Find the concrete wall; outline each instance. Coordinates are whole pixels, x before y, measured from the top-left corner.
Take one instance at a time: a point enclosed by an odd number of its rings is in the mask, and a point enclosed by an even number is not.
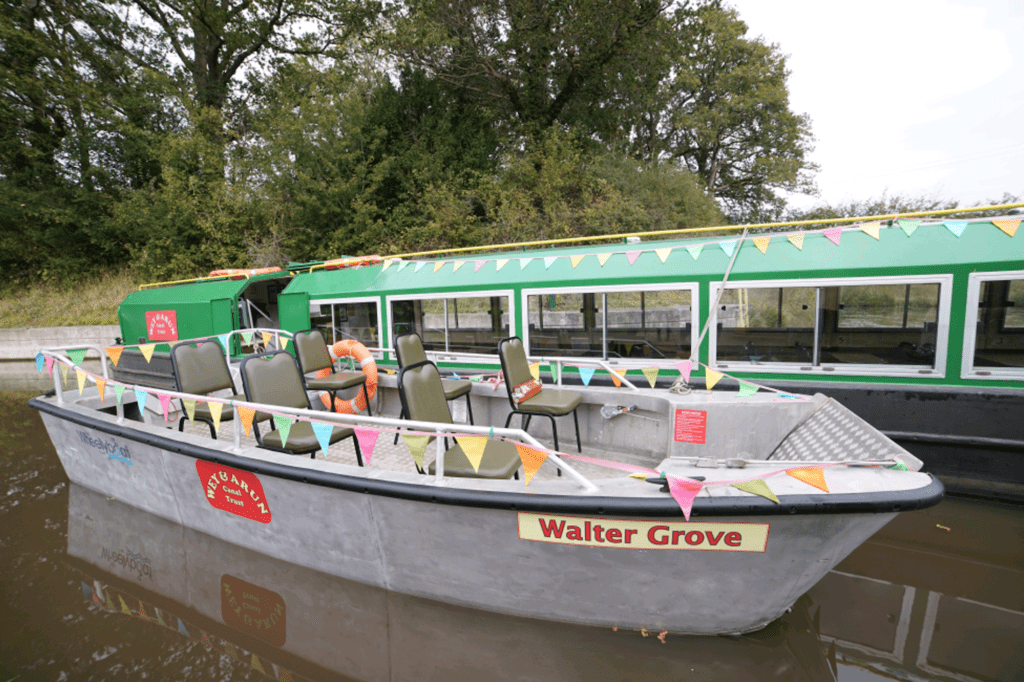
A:
[[[51,327],[0,329],[0,391],[48,389],[53,385],[45,370],[41,373],[37,371],[34,358],[41,348],[96,345],[102,347],[113,345],[120,332],[118,325],[98,326]],[[89,371],[98,372],[100,368],[97,354],[90,352],[82,366]]]

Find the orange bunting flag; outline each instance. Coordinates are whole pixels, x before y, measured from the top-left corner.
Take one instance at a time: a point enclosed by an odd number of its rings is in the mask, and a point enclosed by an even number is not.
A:
[[[139,600],[139,615],[143,620],[150,621],[152,620],[148,615],[145,610],[143,602]]]
[[[117,366],[124,347],[116,346],[114,347],[109,347],[105,348],[105,351],[115,367]]]
[[[425,453],[429,440],[429,436],[423,435],[403,435],[403,439],[416,465],[422,470],[424,467],[424,461]]]
[[[520,443],[516,443],[516,448],[522,463],[525,475],[525,485],[528,485],[536,473],[547,458],[547,453],[542,451],[537,450],[529,446]]]
[[[316,375],[315,375],[317,379],[323,379],[329,377],[331,374],[331,367],[326,367],[317,371]]]
[[[488,439],[486,436],[462,436],[458,438],[458,442],[467,458],[473,467],[475,472],[478,472],[487,443]]]
[[[770,500],[779,505],[779,500],[763,479],[755,479],[757,480],[743,482],[732,484],[733,487],[745,492],[760,496]]]
[[[788,469],[786,473],[795,478],[824,491],[829,492],[826,483],[823,469],[818,467],[808,467],[810,468]]]
[[[261,335],[263,342],[265,348],[269,347],[270,341],[272,337],[272,334],[267,332],[261,332]]]
[[[661,248],[655,250],[656,255],[658,256],[662,263],[665,263],[672,250],[671,248]]]
[[[791,235],[787,237],[788,241],[798,248],[800,250],[802,250],[805,235],[802,233]]]
[[[219,427],[221,419],[223,407],[222,403],[210,401],[207,406],[210,411],[214,425],[214,429],[215,433],[219,431]]]
[[[279,667],[279,675],[278,682],[294,682],[294,679],[290,672],[282,667]]]
[[[242,421],[243,428],[247,437],[249,437],[254,417],[256,412],[255,409],[239,405],[238,404],[237,409]]]
[[[575,269],[580,262],[585,258],[585,255],[573,255],[569,257],[573,268]]]
[[[656,383],[657,378],[659,371],[659,367],[649,367],[647,368],[643,368],[642,371],[644,375],[647,379],[651,387],[654,388]]]
[[[861,225],[861,231],[867,234],[877,240],[880,240],[880,222],[873,222]]]
[[[766,255],[766,251],[770,242],[771,237],[757,237],[752,239],[754,244],[762,253]]]
[[[540,362],[536,362],[529,365],[529,370],[534,380],[540,380],[540,372],[539,368],[540,366]]]
[[[101,402],[104,402],[105,398],[105,392],[106,380],[102,378],[96,376],[95,382],[97,386],[99,393]]]
[[[150,343],[152,344],[143,344],[138,347],[148,364],[150,362],[155,349],[156,344]]]
[[[1013,237],[1018,229],[1022,219],[1016,219],[1014,220],[997,220],[991,221],[994,225],[1009,236]]]
[[[603,267],[610,258],[611,253],[603,253],[597,255],[598,260],[600,265]]]
[[[622,382],[621,380],[622,378],[618,372],[613,370],[609,370],[611,377],[613,382],[616,387],[620,387]]]
[[[723,374],[706,367],[705,369],[706,377],[706,388],[710,390],[723,378]]]
[[[79,390],[79,394],[82,395],[86,381],[86,374],[82,370],[76,369],[76,373],[78,386]]]
[[[446,262],[444,261],[438,261],[434,263],[433,273],[434,272],[435,273],[439,270],[444,266]]]

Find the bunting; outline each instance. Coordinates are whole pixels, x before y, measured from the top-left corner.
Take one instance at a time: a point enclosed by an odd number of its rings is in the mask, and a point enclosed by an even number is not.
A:
[[[533,260],[533,257],[527,257],[519,259],[521,271],[525,269],[528,264]]]
[[[548,257],[544,257],[544,262],[546,270],[550,268],[553,263],[557,260],[557,257],[550,256]]]
[[[156,344],[152,343],[147,344],[143,344],[138,346],[139,349],[148,364],[150,362],[155,349]]]
[[[282,667],[279,670],[279,675],[278,682],[294,682],[294,679],[290,672],[286,669]]]
[[[745,492],[760,496],[770,500],[779,505],[779,500],[763,479],[757,479],[752,481],[748,481],[732,484],[733,487]]]
[[[802,251],[805,236],[803,232],[798,234],[794,234],[787,237],[787,240],[791,243],[797,248]]]
[[[217,337],[223,348],[226,353],[230,352],[229,341],[230,333],[226,334],[222,334]]]
[[[119,406],[123,403],[123,396],[125,388],[124,386],[116,383],[114,387],[115,391],[116,401]]]
[[[250,667],[255,670],[265,675],[267,674],[266,671],[258,658],[254,652],[250,662]]]
[[[86,374],[81,370],[76,368],[76,375],[80,397],[83,393],[86,380]]]
[[[655,366],[656,367],[651,367],[643,368],[642,371],[645,377],[648,381],[651,388],[654,388],[656,383],[657,377],[660,371],[659,367]]]
[[[115,367],[117,366],[123,350],[123,347],[119,346],[109,347],[105,348],[105,351]]]
[[[710,390],[723,378],[723,374],[710,368],[705,368],[706,378],[706,388]]]
[[[529,370],[531,375],[534,380],[540,380],[540,361],[529,364]]]
[[[105,401],[105,394],[106,380],[100,377],[96,377],[95,382],[97,386],[100,398],[101,403]]]
[[[680,373],[685,383],[689,383],[693,364],[691,360],[686,360],[675,363],[675,366]]]
[[[424,469],[424,463],[425,451],[429,441],[429,437],[425,435],[407,435],[403,434],[403,439],[409,452],[417,466],[422,470]]]
[[[121,607],[121,612],[127,615],[132,615],[132,612],[123,599],[119,594],[118,597]]]
[[[703,486],[702,482],[689,479],[678,479],[671,476],[666,476],[670,493],[679,505],[684,515],[685,520],[689,522],[692,509],[693,501],[701,490]]]
[[[183,399],[182,402],[187,416],[190,424],[194,424],[195,413],[196,405],[196,401],[193,399]]]
[[[281,438],[282,448],[286,448],[287,440],[293,423],[292,419],[286,416],[274,414],[272,416],[275,427]],[[239,410],[243,409],[240,405]],[[249,421],[251,425],[251,417]],[[248,436],[248,428],[246,432]]]
[[[398,272],[400,272],[411,263],[409,261],[402,261],[401,263],[400,261],[398,268]]]
[[[595,373],[595,369],[590,367],[578,367],[580,376],[584,386],[588,386],[591,380]]]
[[[753,242],[760,252],[761,251],[765,256],[771,237],[757,237],[752,239]]]
[[[685,247],[687,251],[695,261],[698,260],[703,248],[703,244],[693,245]]]
[[[824,470],[819,467],[806,467],[808,468],[790,469],[786,470],[787,474],[812,486],[820,489],[825,492],[829,492],[824,476]]]
[[[826,238],[833,242],[836,246],[840,245],[842,230],[839,226],[823,230],[822,233]]]
[[[630,265],[633,265],[637,258],[641,255],[642,251],[636,250],[632,250],[634,251],[629,251],[625,254]]]
[[[655,250],[656,254],[664,265],[672,250],[669,246],[665,248],[660,248]]]
[[[333,427],[329,424],[318,422],[311,422],[311,427],[323,453],[327,452],[330,442],[330,438],[332,434]]]
[[[145,403],[148,396],[148,393],[136,387],[134,391],[136,397],[136,401],[138,405],[139,412],[142,413],[145,408]]]
[[[569,257],[573,268],[575,269],[578,265],[585,257],[585,255],[573,255]]]
[[[881,222],[872,222],[861,225],[861,231],[877,240],[880,240],[880,232]]]
[[[236,407],[240,416],[246,436],[249,437],[251,428],[255,414],[255,409],[244,406],[238,404]]]
[[[453,264],[453,273],[456,272],[468,262],[469,261],[458,261]]]
[[[516,443],[515,445],[523,466],[525,483],[528,486],[530,482],[543,463],[545,462],[548,456],[546,452],[540,451],[521,443]]]
[[[458,443],[461,447],[463,452],[474,468],[474,472],[478,472],[487,443],[488,439],[486,436],[462,436],[458,438]]]
[[[612,254],[610,253],[603,253],[597,255],[598,260],[601,267],[603,267],[610,258]]]
[[[158,394],[158,398],[160,402],[165,421],[169,421],[169,413],[170,403],[171,397],[166,394]]]
[[[142,619],[147,621],[151,621],[151,619],[146,612],[143,603],[140,599],[139,604],[139,615]]]
[[[414,269],[414,273],[416,273],[426,265],[426,261],[419,261],[415,263]]]
[[[993,220],[992,223],[998,228],[1009,236],[1013,238],[1021,222],[1021,219],[1015,219],[1013,220]]]
[[[745,397],[756,394],[758,391],[758,387],[748,382],[740,380],[739,384],[739,388],[738,392],[740,397]]]
[[[488,261],[484,260],[476,260],[474,263],[474,273],[478,272],[486,263]]]
[[[893,470],[904,471],[910,471],[910,468],[901,460],[897,460],[889,469]]]
[[[177,619],[178,623],[178,632],[187,637],[191,638],[191,636],[187,630],[183,622],[180,617]]]
[[[496,271],[500,271],[510,260],[508,257],[503,259],[498,259],[496,262]]]
[[[75,366],[80,366],[84,359],[88,349],[70,349],[66,351],[67,355],[72,361]]]
[[[59,370],[63,387],[67,387],[68,380],[67,380],[69,368],[63,362],[59,364]]]
[[[902,219],[898,221],[898,225],[905,233],[909,238],[920,225],[922,221],[918,220],[904,220]]]
[[[445,265],[445,261],[436,261],[433,268],[433,272],[436,273]]]
[[[268,348],[273,334],[266,332],[261,332],[261,336],[263,341],[264,348]]]
[[[291,339],[287,337],[283,338],[281,343],[282,345],[282,350],[286,350]]]
[[[949,220],[942,222],[957,238],[961,237],[968,223],[968,220]]]
[[[720,246],[725,253],[730,259],[732,257],[736,247],[738,243],[738,240],[727,240],[719,243]]]
[[[45,363],[47,368],[49,378],[52,378],[52,370],[55,359],[48,355],[45,359]]]
[[[380,434],[380,430],[366,428],[354,427],[355,435],[366,465],[370,465],[375,447]]]
[[[207,406],[210,411],[214,425],[214,429],[215,433],[219,432],[219,427],[221,420],[223,407],[223,403],[208,401]]]
[[[617,371],[613,370],[609,370],[611,377],[613,382],[616,387],[620,387],[622,383],[621,379],[622,379],[621,375]]]
[[[245,345],[250,346],[253,344],[253,332],[249,331],[247,332],[242,332],[243,341]]]
[[[84,600],[89,600],[92,598],[93,594],[92,586],[85,582],[81,580],[81,587]]]
[[[381,270],[382,273],[388,269],[395,261],[395,259],[386,259],[383,264]]]

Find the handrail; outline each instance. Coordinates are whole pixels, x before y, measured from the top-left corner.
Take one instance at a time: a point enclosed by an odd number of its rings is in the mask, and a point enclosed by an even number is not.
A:
[[[213,280],[242,278],[249,279],[249,275],[236,275],[232,276],[224,275],[208,276],[195,278],[151,283],[143,284],[139,286],[139,291],[165,286]]]

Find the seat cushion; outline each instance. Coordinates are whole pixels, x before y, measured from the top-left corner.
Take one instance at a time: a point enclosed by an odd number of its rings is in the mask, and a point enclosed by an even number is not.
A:
[[[578,392],[567,390],[544,388],[539,394],[518,404],[517,409],[521,411],[536,412],[558,416],[569,414],[581,404],[582,398]]]
[[[477,478],[502,479],[510,479],[522,464],[516,448],[513,444],[495,439],[489,439],[485,448],[478,472],[474,471],[473,467],[460,446],[456,444],[445,452],[445,476]],[[436,473],[435,463],[431,463],[428,470],[432,474]]]
[[[321,449],[320,444],[313,431],[312,426],[309,422],[297,421],[292,424],[286,443],[286,447],[282,448],[281,438],[279,430],[274,430],[262,436],[262,445],[278,449],[285,449],[294,453],[303,454]],[[346,427],[333,427],[329,443],[334,443],[353,434],[353,429]]]
[[[323,378],[313,378],[305,380],[307,387],[311,389],[322,390],[340,390],[366,383],[366,375],[361,372],[338,372]]]
[[[442,379],[442,386],[444,390],[446,400],[451,400],[470,393],[472,388],[472,382],[463,380],[447,379]]]

